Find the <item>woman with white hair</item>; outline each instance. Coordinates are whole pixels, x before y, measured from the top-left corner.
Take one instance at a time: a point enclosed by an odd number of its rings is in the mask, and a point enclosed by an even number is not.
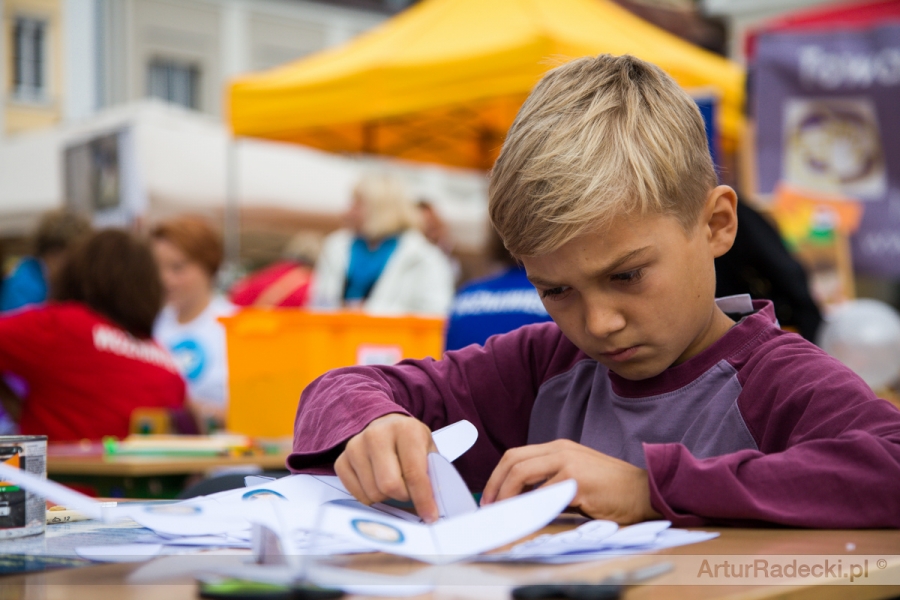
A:
[[[351,207],[347,215],[348,227],[328,235],[316,265],[313,287],[313,306],[325,308],[358,307],[368,313],[385,315],[412,314],[446,315],[454,294],[454,282],[451,265],[440,249],[429,243],[417,229],[415,208],[402,183],[396,177],[382,173],[373,173],[363,177],[354,189]]]

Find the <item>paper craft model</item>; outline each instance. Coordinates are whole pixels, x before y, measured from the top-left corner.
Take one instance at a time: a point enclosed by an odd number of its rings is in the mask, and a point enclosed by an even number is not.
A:
[[[469,421],[461,421],[432,433],[439,452],[428,456],[429,473],[440,516],[439,522],[427,525],[412,514],[384,504],[367,507],[357,502],[336,477],[296,475],[270,481],[262,480],[256,485],[171,504],[135,504],[101,509],[99,502],[62,486],[16,469],[0,465],[0,477],[57,503],[82,512],[92,518],[111,521],[129,518],[163,536],[187,536],[211,538],[210,545],[228,538],[246,538],[252,524],[264,542],[266,535],[275,535],[282,554],[289,556],[375,550],[410,557],[436,564],[459,561],[512,542],[545,526],[570,504],[576,493],[576,483],[571,479],[479,509],[461,477],[451,463],[474,444],[478,432]]]

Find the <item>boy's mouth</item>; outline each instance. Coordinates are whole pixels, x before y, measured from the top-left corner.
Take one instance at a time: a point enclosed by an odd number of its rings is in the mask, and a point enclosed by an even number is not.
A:
[[[601,353],[601,357],[616,362],[623,362],[632,358],[640,348],[640,346],[632,346],[634,347],[623,348],[608,352]]]

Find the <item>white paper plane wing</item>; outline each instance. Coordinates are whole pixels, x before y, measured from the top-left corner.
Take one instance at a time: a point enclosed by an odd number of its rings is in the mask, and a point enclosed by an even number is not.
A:
[[[462,420],[432,432],[432,436],[439,453],[449,461],[452,462],[471,448],[474,444],[478,436],[478,432],[475,426],[467,420]]]
[[[488,551],[513,542],[538,530],[548,524],[570,505],[577,492],[577,483],[571,479],[483,507],[472,513],[451,519],[441,520],[432,526],[440,553],[447,556],[458,556],[466,557]]]
[[[462,560],[517,540],[545,526],[570,504],[578,488],[574,480],[568,480],[503,501],[464,515],[444,519],[433,525],[409,522],[386,515],[380,517],[370,512],[342,506],[327,505],[322,511],[321,530],[339,536],[358,541],[382,552],[410,557],[434,564],[440,564]]]

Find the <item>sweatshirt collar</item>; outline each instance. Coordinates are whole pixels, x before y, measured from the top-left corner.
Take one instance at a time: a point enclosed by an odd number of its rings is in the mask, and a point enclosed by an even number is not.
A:
[[[750,340],[767,329],[778,326],[772,302],[768,300],[757,300],[749,301],[749,296],[744,300],[732,300],[739,297],[730,297],[717,300],[717,304],[730,315],[741,314],[743,310],[737,311],[736,308],[750,308],[753,312],[743,318],[722,337],[698,354],[681,364],[671,367],[654,377],[635,381],[626,379],[609,370],[609,375],[614,392],[618,395],[631,398],[653,396],[673,392],[693,382],[721,361],[733,355]]]

